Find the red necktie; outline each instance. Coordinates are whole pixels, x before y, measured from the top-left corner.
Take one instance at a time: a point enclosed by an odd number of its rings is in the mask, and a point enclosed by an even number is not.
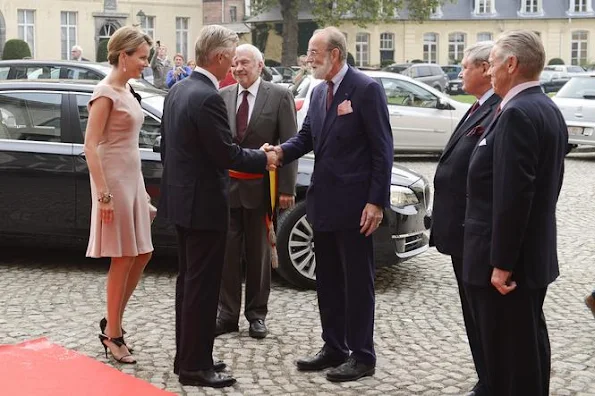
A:
[[[329,110],[333,100],[334,96],[333,89],[334,91],[334,84],[332,81],[328,81],[327,84],[327,89],[326,106],[327,113],[328,111]]]
[[[479,101],[476,101],[473,105],[470,110],[469,115],[470,117],[480,106],[480,105]]]
[[[244,90],[243,93],[243,98],[241,103],[238,109],[236,117],[236,141],[241,142],[244,138],[248,123],[249,107],[247,97],[250,91]]]

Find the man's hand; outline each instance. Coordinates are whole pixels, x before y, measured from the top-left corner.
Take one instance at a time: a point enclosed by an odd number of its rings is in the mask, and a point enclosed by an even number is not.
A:
[[[263,144],[260,149],[264,151],[266,155],[267,159],[267,164],[266,169],[269,171],[274,170],[277,168],[278,164],[278,157],[276,152],[272,147],[274,146],[272,146],[267,143]]]
[[[286,209],[291,208],[295,206],[295,197],[292,195],[284,194],[280,194],[279,199],[279,207],[282,209]]]
[[[362,212],[360,223],[361,228],[359,233],[365,234],[366,237],[370,235],[378,228],[382,221],[383,217],[383,208],[375,204],[367,203]]]
[[[500,294],[505,295],[516,289],[517,285],[515,281],[511,281],[512,272],[504,270],[497,268],[493,268],[491,280],[492,285],[498,290]]]

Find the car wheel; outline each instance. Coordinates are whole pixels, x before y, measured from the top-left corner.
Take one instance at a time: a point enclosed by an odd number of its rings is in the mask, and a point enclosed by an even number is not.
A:
[[[313,230],[306,218],[306,201],[297,202],[293,208],[283,211],[279,216],[277,226],[277,242],[279,262],[277,273],[290,283],[298,287],[313,289],[316,284],[315,277],[316,263],[314,254],[315,250],[313,236]]]

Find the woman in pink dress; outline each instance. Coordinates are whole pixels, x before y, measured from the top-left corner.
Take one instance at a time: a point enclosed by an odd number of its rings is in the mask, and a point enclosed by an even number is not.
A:
[[[152,41],[150,37],[134,27],[125,26],[119,29],[112,35],[108,43],[108,60],[112,67],[111,72],[96,87],[88,105],[89,115],[84,148],[90,175],[92,200],[90,236],[87,257],[111,257],[111,263],[107,278],[107,317],[100,321],[101,333],[99,337],[107,355],[107,348],[118,362],[131,364],[136,363],[123,338],[122,321],[124,310],[151,256],[153,249],[151,238],[151,212],[150,197],[146,192],[142,173],[139,146],[139,133],[144,117],[141,107],[127,83],[130,78],[140,78],[143,69],[147,66]]]

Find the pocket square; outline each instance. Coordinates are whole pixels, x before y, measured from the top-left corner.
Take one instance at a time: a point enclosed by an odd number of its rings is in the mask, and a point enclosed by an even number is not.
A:
[[[353,111],[350,100],[344,100],[343,102],[338,105],[337,112],[338,116],[340,116],[352,113]]]
[[[486,138],[484,138],[479,144],[479,146],[483,146],[487,145]]]

